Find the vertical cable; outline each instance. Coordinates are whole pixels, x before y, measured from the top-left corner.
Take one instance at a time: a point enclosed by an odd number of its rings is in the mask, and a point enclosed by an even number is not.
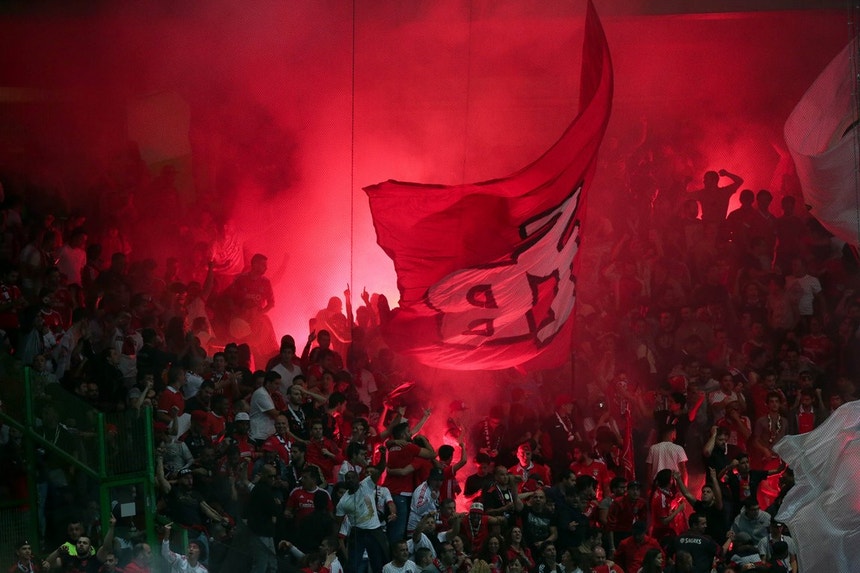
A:
[[[355,108],[356,86],[356,6],[357,0],[353,0],[352,5],[351,72],[351,108],[350,112],[351,120],[350,130],[351,134],[350,149],[350,182],[349,186],[350,200],[350,223],[349,256],[349,284],[351,293],[354,288],[353,279],[355,224]]]
[[[860,116],[860,62],[860,24],[857,23],[860,16],[860,0],[849,0],[848,13],[848,25],[849,41],[854,43],[854,51],[849,57],[849,64],[852,82],[852,99],[854,106],[854,124],[848,137],[853,137],[855,143],[853,147],[854,153],[854,168],[856,231],[856,243],[860,245],[860,127],[856,124]]]

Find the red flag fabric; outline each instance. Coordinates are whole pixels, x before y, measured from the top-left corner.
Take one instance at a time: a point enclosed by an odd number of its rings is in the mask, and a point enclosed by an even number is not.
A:
[[[384,337],[393,350],[409,354],[425,364],[454,370],[503,369],[539,360],[545,365],[562,363],[569,357],[571,322],[575,298],[576,262],[586,201],[583,193],[593,173],[596,155],[610,116],[613,87],[612,67],[606,39],[594,6],[588,1],[580,90],[579,113],[555,144],[533,163],[508,177],[472,184],[449,186],[387,181],[366,188],[379,244],[393,260],[401,299],[393,318],[384,328]]]
[[[632,416],[629,409],[624,413],[625,423],[625,432],[622,445],[621,458],[621,462],[624,472],[623,476],[629,481],[635,480],[635,470],[632,443],[633,443],[632,428]]]

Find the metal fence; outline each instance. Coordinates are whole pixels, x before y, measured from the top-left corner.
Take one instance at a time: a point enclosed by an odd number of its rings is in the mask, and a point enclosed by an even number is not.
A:
[[[22,539],[30,540],[36,550],[52,515],[40,516],[40,494],[50,499],[48,483],[68,490],[76,498],[95,505],[102,523],[107,523],[112,509],[124,516],[128,526],[139,529],[138,537],[155,542],[154,465],[151,410],[104,413],[80,397],[66,391],[56,383],[45,385],[38,374],[8,357],[0,360],[0,422],[8,439],[2,447],[0,461],[6,466],[0,473],[0,551],[9,556],[14,544]]]

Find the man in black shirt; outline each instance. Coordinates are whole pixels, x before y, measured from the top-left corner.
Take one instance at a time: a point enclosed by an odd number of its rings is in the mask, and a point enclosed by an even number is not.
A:
[[[748,454],[741,453],[723,470],[726,474],[726,482],[732,497],[732,510],[730,516],[732,520],[739,514],[744,502],[749,498],[756,499],[759,485],[770,476],[778,474],[785,470],[786,466],[784,462],[780,462],[779,467],[769,470],[750,470],[750,462]]]
[[[705,534],[707,527],[707,520],[704,516],[694,512],[688,519],[689,529],[680,535],[675,542],[675,551],[685,551],[691,554],[693,559],[693,573],[711,573],[714,559],[718,554],[721,548],[715,541]]]
[[[724,542],[728,528],[723,505],[722,493],[715,468],[708,468],[708,480],[701,488],[701,499],[696,499],[689,491],[684,484],[679,482],[681,492],[691,505],[695,512],[706,519],[707,527],[705,533],[717,542]]]
[[[281,512],[281,502],[275,494],[272,485],[277,475],[277,471],[274,466],[265,464],[259,475],[259,479],[251,491],[246,511],[247,524],[251,534],[252,573],[274,573],[277,569],[277,556],[274,543],[274,536],[276,519]]]
[[[478,453],[475,459],[477,467],[477,472],[467,477],[465,482],[464,495],[470,499],[481,495],[482,492],[492,486],[494,482],[494,477],[492,472],[493,466],[491,457],[484,453]]]

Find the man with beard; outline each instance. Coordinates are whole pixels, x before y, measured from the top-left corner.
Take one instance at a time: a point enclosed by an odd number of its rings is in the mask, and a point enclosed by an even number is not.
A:
[[[532,493],[528,506],[524,507],[520,514],[525,540],[533,555],[542,554],[544,546],[548,543],[555,543],[558,537],[557,516],[547,505],[547,495],[541,487]]]
[[[45,560],[52,568],[59,565],[59,570],[65,573],[97,573],[111,551],[114,540],[114,530],[116,519],[111,515],[110,523],[102,544],[97,552],[93,550],[90,538],[84,535],[80,535],[75,542],[73,551],[66,542],[49,555]]]
[[[345,519],[349,520],[350,528],[348,545],[349,551],[347,566],[348,573],[355,573],[358,569],[363,553],[367,552],[372,571],[381,571],[388,558],[388,542],[377,510],[376,493],[380,475],[385,466],[386,450],[381,445],[379,460],[376,466],[367,468],[367,476],[360,481],[357,472],[349,471],[346,475],[347,493],[342,496],[336,508],[336,514],[341,523]],[[388,517],[389,521],[397,520],[397,515],[393,513]]]

